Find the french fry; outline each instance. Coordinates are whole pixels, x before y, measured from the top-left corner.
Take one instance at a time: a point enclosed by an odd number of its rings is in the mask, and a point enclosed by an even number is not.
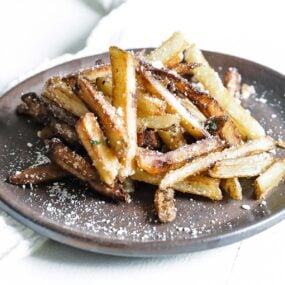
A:
[[[79,95],[94,113],[98,115],[101,124],[111,146],[117,154],[120,159],[124,154],[124,150],[128,144],[128,139],[123,119],[116,111],[116,110],[110,103],[106,101],[102,93],[98,92],[90,82],[86,79],[79,76],[78,79],[78,86],[79,84],[78,93]]]
[[[188,111],[190,113],[202,122],[206,121],[207,118],[206,117],[188,98],[176,98],[180,101],[184,108],[186,108]]]
[[[234,97],[239,98],[240,94],[241,86],[241,76],[237,69],[238,68],[229,67],[224,76],[224,85],[227,89],[230,94]]]
[[[136,84],[136,80],[135,63],[133,55],[116,47],[110,47],[109,51],[112,70],[112,76],[113,96],[112,101],[117,111],[122,113],[122,117],[125,125],[128,139],[127,144],[124,148],[124,156],[119,157],[122,167],[121,172],[121,176],[126,177],[134,172],[135,157],[137,145],[137,107]]]
[[[142,93],[138,93],[137,109],[138,107],[137,113],[138,117],[145,117],[150,116],[161,115],[165,113],[166,109],[166,103],[158,98],[153,97],[148,94]]]
[[[281,148],[285,149],[285,140],[279,139],[277,141],[277,145],[280,149]]]
[[[32,166],[27,168],[9,177],[9,182],[13,184],[19,185],[32,184],[38,184],[46,182],[55,181],[59,180],[68,176],[69,176],[69,173],[61,169],[60,167],[53,163],[47,163],[42,165]]]
[[[200,121],[195,117],[190,114],[181,104],[175,97],[175,96],[166,89],[158,80],[154,79],[150,73],[142,68],[140,68],[139,71],[141,75],[144,82],[146,88],[150,93],[159,98],[161,98],[166,101],[167,105],[167,112],[176,114],[180,117],[181,123],[185,130],[191,134],[194,138],[200,139],[209,136],[208,132],[204,129]]]
[[[50,117],[55,118],[66,123],[70,126],[74,127],[78,119],[79,118],[70,112],[62,108],[54,102],[47,98],[43,96],[41,97],[42,101],[44,102],[47,109],[48,115]]]
[[[157,132],[160,137],[169,150],[174,150],[187,144],[186,140],[185,140],[183,132],[181,127],[176,125],[174,125],[172,126],[166,130],[158,130]]]
[[[229,146],[232,146],[237,145],[241,143],[241,137],[238,131],[233,122],[228,115],[223,115],[221,116],[217,116],[209,118],[204,124],[205,128],[211,135],[218,136],[223,140],[226,141]]]
[[[179,63],[179,64],[172,66],[171,65],[171,70],[172,70],[180,75],[184,76],[185,75],[192,74],[192,70],[202,65],[199,63]]]
[[[47,81],[44,89],[43,96],[49,99],[54,102],[60,107],[66,110],[79,118],[82,114],[83,115],[89,111],[85,105],[80,98],[77,97],[69,86],[60,79],[60,77],[52,77]]]
[[[242,141],[239,131],[235,125],[215,99],[205,92],[201,92],[197,90],[187,80],[180,76],[165,68],[162,69],[156,68],[150,64],[144,62],[140,60],[140,64],[155,74],[168,78],[173,85],[176,90],[180,92],[182,95],[188,97],[180,100],[182,105],[186,107],[191,113],[202,121],[205,121],[204,116],[208,118],[215,116],[223,117],[227,117],[227,122],[225,126],[221,130],[218,134],[224,139],[226,139],[229,145],[233,145],[241,143]],[[200,110],[195,110],[191,104],[192,103]],[[187,98],[192,101],[187,103]]]
[[[137,133],[137,143],[139,147],[144,147],[150,149],[158,149],[161,147],[161,143],[158,135],[156,131],[152,130],[145,130],[145,131]]]
[[[137,127],[139,131],[144,130],[148,128],[155,129],[166,129],[172,126],[173,125],[179,125],[180,121],[180,119],[178,116],[171,114],[164,114],[162,115],[146,117],[139,118],[137,121]]]
[[[182,167],[175,170],[169,171],[162,180],[160,184],[160,189],[165,189],[171,187],[176,183],[183,180],[188,177],[196,174],[206,170],[214,164],[219,161],[227,159],[233,159],[246,156],[252,154],[256,154],[274,149],[276,145],[274,141],[271,137],[262,137],[262,138],[249,141],[241,145],[231,147],[220,152],[214,152],[207,155],[203,157],[199,157],[188,163]]]
[[[180,33],[175,33],[158,48],[146,55],[146,51],[138,52],[128,52],[115,47],[109,48],[110,62],[105,64],[102,60],[96,61],[95,66],[62,77],[56,76],[47,80],[41,98],[34,93],[27,93],[22,96],[22,103],[16,108],[19,114],[27,115],[44,127],[37,133],[40,138],[48,140],[51,163],[29,167],[8,177],[11,183],[22,185],[40,183],[56,180],[72,175],[81,180],[98,192],[115,200],[130,202],[129,193],[134,192],[135,180],[155,185],[157,189],[154,196],[154,206],[159,220],[163,223],[171,222],[176,218],[175,191],[206,197],[214,201],[222,200],[222,190],[228,193],[229,197],[236,200],[242,200],[242,188],[238,177],[251,177],[258,176],[254,183],[256,198],[265,198],[267,194],[285,178],[285,159],[274,159],[275,147],[285,148],[285,142],[281,138],[277,141],[265,135],[264,128],[240,104],[239,98],[244,99],[255,92],[254,87],[241,82],[241,77],[236,68],[229,68],[224,78],[224,84],[195,45],[190,45]],[[81,156],[62,143],[58,138],[64,141],[88,157]]]
[[[52,161],[58,165],[63,169],[74,176],[83,181],[88,183],[91,188],[95,190],[95,191],[113,199],[128,202],[130,202],[130,198],[129,194],[125,192],[121,185],[116,183],[112,186],[110,186],[100,180],[99,176],[96,170],[88,161],[78,154],[73,151],[62,143],[54,140],[50,143],[50,147],[48,155]]]
[[[216,72],[212,69],[200,50],[194,45],[192,45],[185,51],[185,58],[186,62],[195,62],[202,63],[202,65],[194,69],[193,73],[197,79],[201,82],[214,98],[218,101],[220,105],[230,116],[238,128],[238,129],[242,136],[246,139],[254,139],[266,136],[265,135],[265,132],[262,126],[251,116],[249,112],[242,107],[238,102],[229,92],[224,86],[220,78]]]
[[[169,188],[164,190],[162,190],[158,188],[155,193],[154,204],[157,216],[158,216],[160,222],[165,223],[172,222],[176,217],[177,210],[175,206],[174,191],[174,190]]]
[[[47,119],[47,110],[42,100],[38,97],[36,93],[32,92],[30,92],[21,96],[21,99],[23,103],[18,106],[17,109],[17,113],[30,116],[35,120],[40,123],[44,123]]]
[[[97,170],[101,178],[106,184],[110,185],[114,185],[116,179],[119,171],[120,166],[117,158],[110,148],[106,144],[104,136],[102,131],[93,113],[87,113],[82,117],[80,118],[75,127],[78,135],[84,147],[87,151],[91,159],[93,164]]]
[[[96,80],[96,85],[99,91],[103,92],[104,96],[111,99],[112,101],[112,78],[108,77],[98,77]]]
[[[242,200],[242,188],[238,178],[236,176],[235,178],[231,178],[222,180],[221,182],[221,186],[224,191],[228,193],[230,198],[236,200]]]
[[[111,75],[112,73],[112,72],[110,64],[102,64],[94,67],[88,68],[81,71],[78,75],[83,77],[94,83],[96,83],[97,78],[102,77],[106,77]]]
[[[219,187],[220,181],[219,179],[203,176],[193,176],[186,179],[177,183],[173,187],[173,189],[180,192],[203,196],[215,201],[222,200],[222,193]],[[155,185],[159,185],[164,175],[159,174],[153,175],[155,174],[150,174],[140,169],[136,169],[135,175],[132,175],[132,179],[142,182]]]
[[[264,172],[255,180],[254,185],[256,197],[258,199],[262,199],[266,197],[274,187],[278,186],[278,185],[285,177],[285,159],[281,159],[276,161]]]
[[[199,156],[215,151],[219,149],[223,149],[225,145],[218,137],[214,137],[205,139],[189,145],[185,145],[172,151],[166,153],[140,148],[137,154],[136,159],[138,167],[152,174],[164,173],[172,169],[176,169],[180,167],[193,158]]]
[[[63,122],[56,120],[52,119],[49,124],[49,125],[52,129],[54,133],[54,136],[61,138],[66,142],[72,145],[76,146],[80,145],[80,141],[76,132],[74,128]]]
[[[257,176],[264,171],[273,163],[274,159],[272,155],[268,153],[259,154],[238,158],[219,161],[214,165],[214,167],[209,170],[209,176],[216,178],[223,178],[244,177],[250,177]]]
[[[155,115],[160,115],[164,113],[166,108],[166,103],[163,101],[139,90],[136,91],[137,95],[137,113],[138,117],[143,117]],[[106,98],[110,98],[111,101],[112,99],[112,78],[108,77],[98,77],[96,80],[96,84],[98,88],[98,90],[103,92]]]
[[[46,126],[37,132],[37,136],[42,139],[47,140],[45,139],[50,139],[54,137],[55,137],[55,133],[53,128],[48,125]]]
[[[189,45],[182,34],[178,32],[175,32],[169,39],[164,42],[163,42],[161,46],[154,50],[148,55],[147,55],[146,59],[153,62],[158,61],[162,62],[163,65],[168,66],[172,66],[177,64],[181,62],[182,58],[182,54],[183,52]]]

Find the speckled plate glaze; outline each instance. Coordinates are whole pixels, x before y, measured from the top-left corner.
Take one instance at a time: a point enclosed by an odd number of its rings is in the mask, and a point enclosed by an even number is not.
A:
[[[87,189],[85,185],[73,180],[38,186],[22,188],[7,183],[6,178],[10,173],[43,160],[44,146],[36,136],[36,132],[41,127],[15,114],[15,109],[20,100],[20,95],[25,92],[32,91],[40,93],[46,79],[53,75],[63,75],[86,67],[93,66],[98,59],[108,62],[108,54],[101,54],[71,61],[42,72],[24,81],[8,92],[0,99],[0,204],[1,208],[22,223],[44,236],[81,249],[108,254],[130,256],[155,256],[182,253],[207,249],[222,246],[243,239],[259,232],[282,220],[285,216],[285,184],[280,185],[266,200],[263,204],[255,200],[250,182],[242,181],[244,197],[242,201],[229,200],[227,196],[220,202],[214,202],[198,197],[176,193],[178,213],[177,219],[173,223],[159,224],[155,217],[153,207],[153,188],[143,184],[138,185],[137,190],[133,196],[133,202],[129,204],[116,204]],[[270,135],[284,137],[285,118],[283,111],[285,104],[285,77],[266,67],[237,57],[211,52],[204,52],[210,63],[221,75],[230,66],[235,66],[240,70],[244,82],[254,84],[257,94],[243,103],[262,124]],[[243,209],[241,205],[250,205],[250,210]],[[26,143],[31,143],[33,147],[28,147]]]

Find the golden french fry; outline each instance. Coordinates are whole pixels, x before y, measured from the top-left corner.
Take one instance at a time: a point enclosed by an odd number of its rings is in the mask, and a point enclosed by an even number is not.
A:
[[[267,136],[247,142],[241,145],[231,147],[220,152],[214,152],[207,155],[203,157],[199,157],[188,163],[182,167],[175,170],[169,171],[162,180],[159,187],[163,189],[171,187],[176,183],[183,180],[188,177],[196,174],[202,171],[206,170],[214,164],[219,161],[227,159],[233,159],[246,156],[251,154],[255,154],[263,152],[268,151],[275,148],[276,144],[272,138]]]
[[[117,158],[110,148],[107,145],[102,131],[93,113],[87,113],[82,117],[80,118],[76,125],[76,130],[79,137],[84,147],[87,151],[91,159],[93,164],[97,170],[101,178],[106,184],[110,185],[114,185],[116,179],[120,168],[120,165]]]
[[[164,42],[163,42],[161,46],[154,50],[148,55],[147,55],[146,59],[153,62],[160,61],[163,65],[168,66],[172,66],[177,64],[180,63],[183,57],[182,53],[189,45],[182,34],[178,32],[175,32],[169,39]]]
[[[273,163],[274,159],[272,155],[268,153],[259,154],[238,158],[219,161],[214,165],[214,167],[209,170],[209,174],[211,177],[220,178],[247,177],[251,177],[256,176],[260,174],[264,171]]]
[[[138,99],[137,103],[138,113],[137,112],[138,117],[145,117],[150,116],[161,115],[165,113],[166,109],[166,105],[165,101],[158,99],[160,98],[153,97],[148,94],[142,93],[138,93]]]
[[[190,160],[196,157],[215,151],[219,149],[223,149],[226,145],[217,137],[213,137],[207,139],[201,140],[189,145],[185,145],[172,151],[166,153],[140,148],[137,154],[136,159],[138,167],[148,172],[153,174],[164,173],[172,169],[176,169],[180,167]]]
[[[251,116],[249,112],[242,107],[238,102],[229,92],[224,86],[220,78],[217,73],[212,69],[200,50],[195,45],[191,45],[185,52],[185,60],[188,62],[195,62],[202,63],[202,65],[194,69],[193,73],[197,79],[201,82],[210,93],[210,95],[216,99],[219,103],[222,108],[228,113],[238,128],[240,133],[244,138],[253,139],[259,138],[265,136],[265,132],[262,126]]]
[[[238,200],[242,200],[242,188],[238,178],[236,177],[233,178],[225,179],[221,181],[221,186],[224,191],[228,193],[231,199]]]
[[[111,146],[117,154],[120,159],[124,154],[124,150],[128,144],[128,139],[124,122],[121,116],[117,112],[115,108],[107,101],[105,99],[103,95],[95,89],[89,81],[79,76],[78,79],[78,94],[86,103],[93,112],[98,115],[101,124]]]
[[[178,116],[171,114],[165,114],[161,115],[153,116],[138,118],[137,123],[137,127],[139,131],[142,131],[148,128],[155,129],[166,129],[172,126],[173,125],[179,125],[180,121],[180,119]]]
[[[43,96],[49,99],[54,102],[60,107],[66,110],[79,118],[82,114],[83,115],[89,111],[87,107],[85,105],[80,98],[78,98],[72,90],[66,83],[62,81],[60,77],[52,77],[47,81],[44,89]]]
[[[140,68],[140,73],[144,82],[145,86],[151,94],[166,101],[167,105],[167,112],[176,114],[180,117],[181,123],[185,130],[191,134],[195,138],[199,139],[209,136],[208,132],[204,129],[200,121],[186,110],[176,98],[173,94],[168,91],[158,80],[154,79],[150,73],[146,71],[142,68]]]
[[[68,176],[69,176],[69,173],[68,173],[60,168],[60,167],[53,163],[45,163],[47,164],[43,164],[29,167],[19,172],[17,172],[13,175],[9,177],[9,182],[13,184],[21,185],[30,184],[38,184],[46,182],[54,181],[59,180]]]
[[[258,199],[262,199],[266,197],[274,187],[278,186],[278,185],[285,177],[285,159],[282,159],[275,161],[270,167],[257,178],[254,183],[256,198]]]
[[[165,223],[172,222],[176,217],[177,210],[175,206],[174,191],[174,190],[169,188],[164,190],[162,190],[158,188],[155,193],[154,204],[157,215],[160,221],[160,222]]]
[[[78,75],[79,75],[87,79],[92,82],[96,83],[97,78],[102,77],[106,77],[111,75],[112,73],[112,72],[110,64],[102,64],[100,65],[82,70]]]
[[[215,178],[200,176],[193,176],[186,179],[177,183],[173,187],[173,189],[180,192],[203,196],[208,198],[212,200],[222,200],[222,193],[220,187],[219,189],[220,180]],[[163,175],[159,174],[150,174],[140,169],[136,169],[135,175],[132,175],[132,179],[154,185],[159,185]]]
[[[207,118],[205,116],[188,98],[177,98],[181,103],[188,111],[188,112],[194,116],[202,122],[206,121]]]
[[[134,172],[135,157],[137,146],[137,107],[136,84],[136,80],[135,63],[133,55],[116,47],[111,47],[109,50],[112,69],[112,77],[113,95],[112,99],[113,105],[117,108],[117,112],[121,113],[126,129],[128,139],[127,144],[124,148],[124,155],[119,157],[122,167],[120,174],[121,176],[126,177]]]
[[[104,92],[102,93],[106,96],[105,97],[113,99],[112,98],[112,78],[110,77],[98,77],[96,80],[96,85],[99,91]]]

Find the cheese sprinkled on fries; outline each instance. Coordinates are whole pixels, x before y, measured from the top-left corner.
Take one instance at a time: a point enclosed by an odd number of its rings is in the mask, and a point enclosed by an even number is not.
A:
[[[255,177],[254,188],[257,199],[263,199],[285,178],[285,159],[276,158],[274,154],[276,147],[285,148],[284,140],[276,141],[266,135],[262,126],[242,105],[239,99],[244,99],[242,77],[236,68],[230,68],[222,80],[197,47],[186,40],[181,33],[176,32],[159,47],[146,54],[142,52],[137,53],[126,51],[114,46],[109,49],[110,63],[99,64],[62,77],[54,76],[48,79],[40,96],[32,92],[23,95],[21,104],[17,108],[17,114],[29,116],[33,120],[42,125],[42,130],[38,131],[38,136],[47,142],[50,163],[29,167],[10,176],[9,182],[17,185],[47,183],[72,176],[86,183],[92,190],[118,201],[131,202],[131,194],[135,189],[135,181],[155,185],[154,206],[158,219],[163,223],[172,222],[176,217],[175,191],[202,196],[214,201],[223,200],[223,193],[227,193],[231,199],[242,200],[242,188],[239,178]]]

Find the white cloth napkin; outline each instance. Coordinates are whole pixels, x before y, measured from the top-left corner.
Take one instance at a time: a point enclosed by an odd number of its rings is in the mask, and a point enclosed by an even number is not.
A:
[[[268,11],[267,1],[259,1],[257,10],[256,2],[240,0],[239,2],[219,1],[208,1],[204,0],[196,1],[184,1],[180,0],[170,1],[151,1],[147,0],[141,1],[131,0],[113,11],[101,20],[90,36],[85,49],[75,55],[67,55],[45,63],[38,68],[36,72],[64,61],[77,57],[106,51],[110,45],[117,45],[123,48],[130,48],[156,46],[175,31],[179,30],[183,32],[190,41],[195,41],[201,48],[232,54],[262,63],[285,73],[285,63],[282,59],[285,48],[285,41],[278,40],[283,33],[283,11],[282,6],[278,7],[276,1],[274,10],[275,16],[271,18],[270,26],[266,20]],[[4,213],[0,211],[0,258],[12,256],[22,256],[29,253],[40,245],[44,243],[46,239],[39,236],[32,231],[14,221]],[[274,47],[274,55],[271,43],[278,42]],[[255,21],[251,21],[253,12]],[[30,75],[36,73],[32,71]]]

